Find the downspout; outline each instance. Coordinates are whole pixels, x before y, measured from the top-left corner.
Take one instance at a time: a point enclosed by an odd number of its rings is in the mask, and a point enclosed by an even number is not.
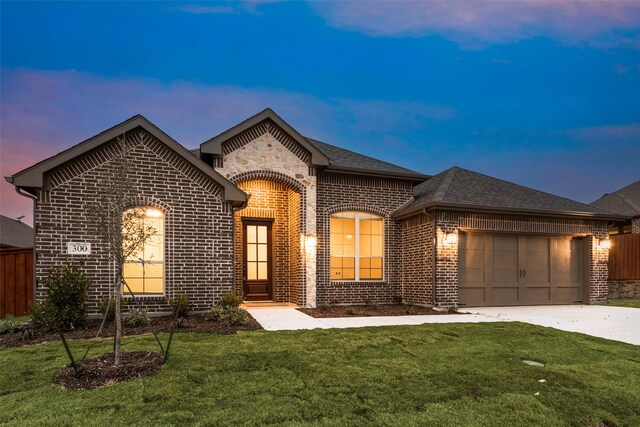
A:
[[[433,307],[437,304],[435,295],[436,293],[436,276],[437,242],[436,217],[428,212],[426,208],[422,210],[422,211],[425,216],[432,219],[433,239],[433,246],[432,269],[432,298],[431,296]]]
[[[25,197],[32,199],[33,203],[32,213],[33,223],[33,242],[32,247],[33,255],[32,259],[33,277],[33,285],[32,283],[33,291],[33,303],[35,303],[36,295],[37,282],[36,269],[36,260],[37,256],[36,247],[36,241],[37,225],[35,221],[35,210],[37,202],[37,197],[25,191],[21,188],[16,186],[15,189],[18,194]]]

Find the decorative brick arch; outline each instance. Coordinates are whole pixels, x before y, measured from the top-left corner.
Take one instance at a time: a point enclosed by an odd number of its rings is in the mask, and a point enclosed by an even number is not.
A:
[[[301,193],[305,190],[305,186],[294,178],[280,172],[264,170],[254,170],[241,173],[231,178],[230,181],[236,184],[251,180],[268,180],[286,185]]]

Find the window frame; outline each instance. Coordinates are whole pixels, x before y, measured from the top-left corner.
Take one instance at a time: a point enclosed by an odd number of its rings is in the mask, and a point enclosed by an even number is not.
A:
[[[372,212],[351,210],[339,211],[331,213],[329,217],[329,274],[330,282],[335,283],[352,283],[385,282],[385,260],[386,256],[385,251],[386,245],[385,220],[384,216]],[[331,219],[335,216],[349,213],[354,213],[355,229],[354,256],[336,255],[331,254],[331,237],[332,233],[331,226]],[[382,224],[382,253],[381,257],[373,256],[360,256],[360,214],[368,215],[380,220]],[[335,279],[331,278],[331,258],[354,258],[354,279]],[[380,279],[360,279],[360,258],[381,258],[381,267],[382,273]]]
[[[163,210],[153,206],[137,206],[128,209],[124,212],[135,209],[153,210],[162,213],[162,217],[148,217],[152,219],[160,219],[162,222],[162,230],[158,233],[154,233],[153,236],[161,236],[162,240],[162,247],[161,251],[162,255],[162,261],[160,262],[148,260],[125,260],[125,264],[143,264],[149,262],[156,265],[161,263],[162,267],[162,292],[129,292],[126,286],[123,286],[122,292],[124,298],[128,297],[157,298],[164,298],[166,295],[166,212]],[[142,279],[142,288],[145,289],[145,278],[143,274]],[[124,280],[126,279],[123,267],[122,275]],[[144,253],[144,246],[141,251]],[[143,272],[144,274],[144,265],[143,268]]]

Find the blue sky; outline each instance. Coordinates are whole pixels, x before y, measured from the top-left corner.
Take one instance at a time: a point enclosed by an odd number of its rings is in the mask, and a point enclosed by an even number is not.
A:
[[[1,172],[4,177],[69,147],[139,112],[186,146],[190,148],[269,106],[305,135],[433,175],[455,165],[587,203],[640,178],[640,2],[436,2],[133,2],[3,2],[1,9]],[[10,185],[1,183],[1,213],[11,216],[30,215],[30,201],[16,196]]]

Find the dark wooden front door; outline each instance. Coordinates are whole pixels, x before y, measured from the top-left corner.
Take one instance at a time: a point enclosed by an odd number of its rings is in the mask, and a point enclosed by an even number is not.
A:
[[[243,277],[244,283],[243,287],[245,300],[262,301],[272,299],[272,221],[268,220],[253,220],[245,219],[243,222]]]

